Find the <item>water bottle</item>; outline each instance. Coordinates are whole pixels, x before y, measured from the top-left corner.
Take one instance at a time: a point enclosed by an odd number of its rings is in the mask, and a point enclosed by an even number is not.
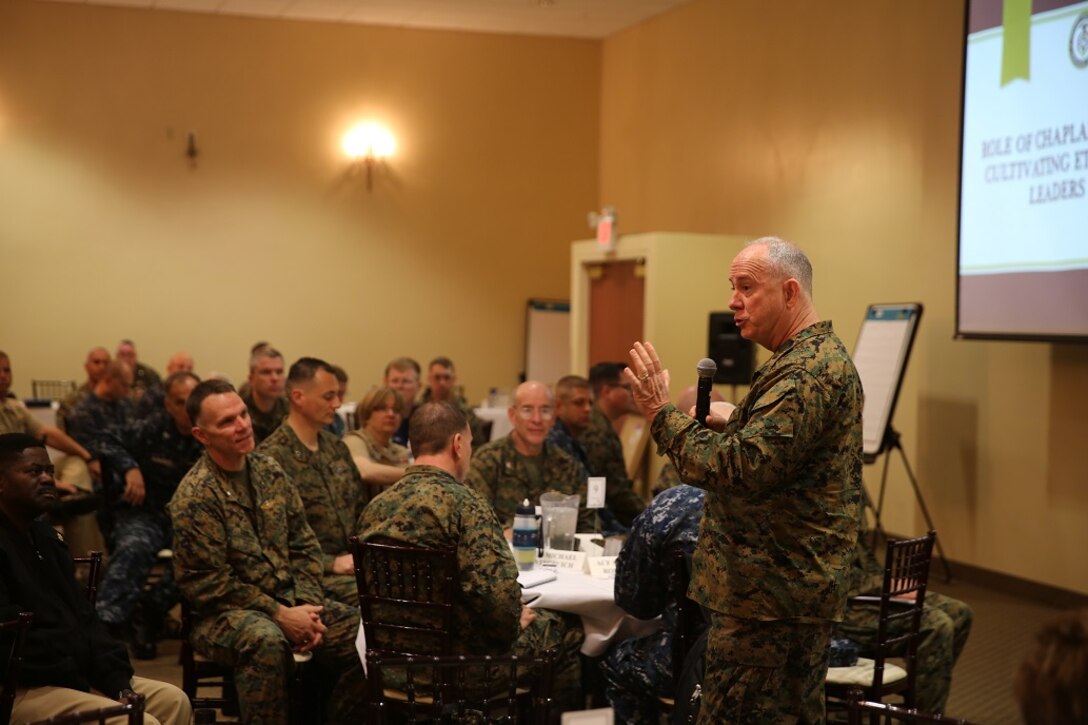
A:
[[[526,497],[516,510],[513,525],[513,546],[518,570],[532,570],[536,559],[539,534],[535,512],[535,508]]]

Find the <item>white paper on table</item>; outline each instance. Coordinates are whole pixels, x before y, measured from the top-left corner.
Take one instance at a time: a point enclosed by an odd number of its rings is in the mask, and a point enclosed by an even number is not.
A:
[[[540,568],[536,568],[531,570],[522,570],[518,572],[517,578],[520,585],[525,589],[537,586],[544,583],[556,580],[557,576],[555,571]]]
[[[606,477],[589,477],[587,480],[587,489],[586,508],[591,509],[597,509],[605,507]]]

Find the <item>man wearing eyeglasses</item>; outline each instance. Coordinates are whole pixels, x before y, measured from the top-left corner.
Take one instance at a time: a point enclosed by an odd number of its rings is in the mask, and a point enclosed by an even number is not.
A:
[[[585,508],[587,483],[585,469],[567,453],[546,440],[555,418],[554,397],[549,387],[539,381],[527,381],[516,388],[512,404],[507,413],[514,429],[508,436],[484,445],[474,453],[466,484],[478,491],[494,508],[499,522],[509,534],[517,506],[526,498],[536,505],[541,494],[551,490],[581,496],[577,531],[590,532],[596,528],[596,517],[592,510]]]

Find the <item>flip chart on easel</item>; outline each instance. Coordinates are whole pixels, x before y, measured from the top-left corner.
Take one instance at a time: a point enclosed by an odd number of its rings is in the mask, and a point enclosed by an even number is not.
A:
[[[852,357],[859,374],[865,395],[863,414],[863,454],[869,461],[883,451],[886,431],[891,422],[905,371],[923,308],[919,302],[896,304],[873,304],[868,307]]]

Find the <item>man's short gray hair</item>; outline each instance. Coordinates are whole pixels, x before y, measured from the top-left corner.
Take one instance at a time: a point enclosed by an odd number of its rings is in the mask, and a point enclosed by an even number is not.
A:
[[[764,237],[748,242],[745,246],[763,245],[768,249],[768,257],[774,269],[781,275],[782,279],[794,278],[798,281],[802,289],[811,300],[813,296],[812,267],[811,263],[803,251],[792,243],[777,237]]]

